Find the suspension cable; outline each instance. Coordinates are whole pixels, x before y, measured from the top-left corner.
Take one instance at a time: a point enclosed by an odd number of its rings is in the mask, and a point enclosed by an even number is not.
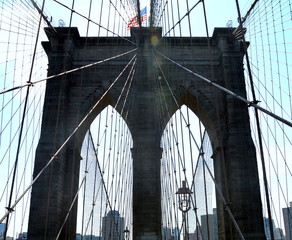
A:
[[[190,73],[195,76],[209,83],[219,89],[240,100],[244,102],[249,106],[251,106],[269,115],[287,125],[291,127],[292,127],[292,122],[289,121],[257,105],[258,102],[256,101],[250,101],[233,92],[210,80],[204,77],[197,73],[196,73],[185,67],[161,53],[156,50],[153,50],[161,56],[173,63],[179,67]]]
[[[13,194],[15,181],[18,164],[20,149],[23,131],[25,118],[26,118],[26,113],[28,100],[30,89],[29,85],[26,92],[26,94],[24,106],[21,123],[18,141],[18,145],[17,147],[15,160],[13,174],[11,186],[8,206],[6,207],[7,211],[6,222],[4,233],[4,240],[6,240],[8,230],[9,222],[9,216],[12,211],[14,211],[13,206],[11,206],[12,200],[12,196]],[[42,21],[42,16],[40,13],[40,16],[35,43],[33,55],[28,82],[29,84],[31,81],[33,69],[36,53],[40,31],[40,29]],[[43,0],[42,7],[42,12],[45,4],[45,0]]]
[[[186,14],[181,17],[183,18],[180,18],[172,28],[168,30],[169,31],[165,33],[164,36],[165,36],[170,32],[179,24],[181,24],[181,22],[185,17],[189,16],[192,10],[195,9],[202,0],[198,0],[192,7],[193,8],[191,8],[185,13]]]
[[[48,167],[66,145],[69,141],[80,128],[87,119],[89,116],[103,99],[112,87],[114,86],[121,76],[136,57],[136,54],[135,54],[118,76],[111,84],[108,88],[102,95],[100,99],[94,105],[84,117],[72,132],[58,149],[49,160],[48,162],[40,171],[25,190],[10,208],[11,209],[13,209],[23,197],[30,189],[32,186],[38,179],[42,174]],[[0,220],[1,224],[5,218],[6,218],[10,211],[8,210],[5,214]]]
[[[256,121],[258,138],[260,150],[260,156],[262,165],[263,175],[263,179],[264,183],[265,191],[269,221],[271,239],[274,240],[274,233],[272,219],[270,203],[270,199],[269,194],[267,178],[265,162],[263,148],[262,137],[262,133],[260,125],[258,110],[257,108],[254,108]],[[246,56],[246,60],[248,71],[251,88],[252,95],[253,99],[253,102],[257,102],[254,87],[253,78],[250,65],[248,52],[247,49],[247,45],[245,40],[244,31],[242,23],[241,14],[239,5],[238,0],[235,0],[237,9],[239,22],[242,35],[243,44],[244,50]]]
[[[244,236],[243,236],[241,231],[230,209],[225,198],[222,193],[211,171],[208,166],[207,164],[206,166],[207,168],[211,177],[212,177],[214,183],[219,194],[222,199],[225,209],[228,213],[232,222],[238,233],[241,240],[245,240]],[[170,87],[168,82],[162,70],[160,65],[158,64],[159,67],[165,81],[168,87],[168,89],[171,93],[172,97],[175,102],[177,106],[179,106],[177,100],[176,100],[172,90]],[[200,148],[193,135],[192,133],[192,137],[194,141],[196,144],[198,150],[200,151]],[[190,72],[196,75],[200,76],[200,78],[206,79],[207,81],[211,81],[209,80],[195,73],[194,73],[186,68],[188,72]],[[154,51],[156,52],[163,56],[164,56],[155,50]],[[185,118],[183,118],[185,122],[186,122]],[[204,156],[203,159],[205,162]],[[154,52],[153,53],[154,55]],[[155,58],[156,60],[156,57]]]
[[[126,38],[121,36],[107,28],[103,26],[95,21],[92,20],[71,8],[62,3],[57,0],[52,0],[64,7],[78,15],[83,18],[94,24],[107,31],[107,33],[112,33],[113,35],[118,37],[131,43],[135,45],[137,45],[137,43],[133,42],[130,40]]]
[[[73,69],[56,74],[36,81],[32,81],[26,84],[8,89],[0,92],[0,95],[5,93],[19,89],[26,87],[35,85],[35,84],[49,80],[65,75],[78,71],[88,68],[92,67],[99,64],[104,63],[113,59],[115,59],[123,56],[133,52],[137,50],[139,48],[134,48],[136,49],[133,49],[124,53],[116,55],[117,56],[110,57],[106,59],[102,60],[86,65]]]

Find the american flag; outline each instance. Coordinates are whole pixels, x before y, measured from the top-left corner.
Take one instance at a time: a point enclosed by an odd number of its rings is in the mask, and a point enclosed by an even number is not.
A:
[[[135,17],[134,17],[130,19],[129,19],[127,27],[127,31],[128,29],[129,31],[130,27],[138,26],[139,25],[138,18],[136,15]],[[147,20],[147,9],[146,7],[144,8],[140,11],[140,14],[141,22],[143,22]]]

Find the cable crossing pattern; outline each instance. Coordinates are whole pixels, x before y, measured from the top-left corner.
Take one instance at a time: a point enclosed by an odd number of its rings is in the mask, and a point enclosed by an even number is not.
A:
[[[131,102],[131,94],[136,85],[135,79],[139,50],[127,30],[128,20],[139,15],[142,8],[147,7],[147,20],[136,27],[162,27],[162,36],[177,39],[183,49],[185,38],[190,38],[190,46],[194,37],[209,36],[214,27],[227,27],[241,42],[246,43],[244,63],[247,98],[243,97],[198,72],[195,60],[191,65],[170,58],[171,45],[166,52],[154,51],[150,53],[154,59],[163,58],[174,68],[181,68],[186,76],[198,77],[209,84],[211,89],[218,89],[233,98],[237,98],[248,106],[253,140],[256,146],[263,207],[263,221],[267,222],[266,232],[268,239],[282,239],[292,233],[285,229],[286,219],[292,219],[290,203],[292,199],[290,187],[292,180],[292,166],[288,156],[292,155],[292,115],[291,62],[292,44],[290,40],[291,32],[291,0],[245,1],[219,1],[137,0],[91,0],[86,2],[79,0],[50,1],[40,0],[1,0],[0,5],[0,102],[1,108],[0,119],[0,237],[4,239],[24,239],[28,230],[30,199],[32,187],[44,171],[49,171],[60,153],[96,107],[100,106],[108,91],[116,87],[121,76],[127,79],[118,97],[118,103],[104,108],[87,131],[82,143],[79,184],[62,223],[64,227],[73,208],[78,207],[76,236],[80,239],[95,239],[99,236],[113,235],[120,239],[133,239],[133,192],[133,162],[132,155],[133,141],[131,132],[126,123],[128,113],[125,106]],[[214,150],[204,126],[198,117],[186,105],[180,106],[175,98],[171,88],[166,88],[173,101],[177,103],[178,111],[174,114],[168,107],[162,91],[170,83],[157,60],[156,68],[152,70],[153,79],[160,92],[156,100],[160,109],[167,109],[169,120],[165,127],[160,143],[162,149],[161,168],[161,201],[162,223],[161,230],[163,239],[218,239],[216,195],[225,203],[225,210],[240,239],[245,239],[245,234],[240,228],[229,204],[227,192],[219,188],[215,175],[212,157]],[[35,154],[40,137],[46,88],[46,82],[56,81],[71,74],[80,74],[80,85],[86,86],[86,70],[110,63],[112,72],[120,71],[104,88],[104,94],[80,121],[75,124],[75,129],[64,142],[59,144],[56,137],[50,159],[37,176],[33,176]],[[95,56],[90,47],[91,37],[99,37],[101,45],[103,37],[115,39],[118,47],[119,41],[126,41],[132,49],[94,62],[79,59],[80,67],[47,76],[47,56],[41,42],[47,41],[45,28],[52,32],[66,27],[78,27],[81,36],[87,37],[84,51],[89,55]],[[192,192],[190,199],[191,208],[186,215],[180,211],[177,192],[183,181]],[[122,69],[117,63],[123,56],[132,56]],[[61,239],[62,227],[54,239]],[[240,68],[241,62],[232,62],[234,66]],[[122,111],[116,112],[117,104],[122,106]],[[284,209],[290,209],[285,219]],[[190,55],[195,59],[195,53],[190,51]],[[100,52],[100,56],[106,56],[105,52]],[[161,118],[160,126],[164,125]]]

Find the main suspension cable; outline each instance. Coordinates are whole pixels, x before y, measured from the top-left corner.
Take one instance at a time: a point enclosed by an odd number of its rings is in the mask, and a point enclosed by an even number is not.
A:
[[[292,127],[292,122],[288,121],[289,120],[284,119],[277,115],[257,105],[257,102],[251,101],[250,101],[235,93],[208,79],[204,77],[199,74],[194,72],[180,64],[161,53],[156,50],[153,50],[158,54],[174,64],[188,72],[197,77],[205,81],[219,89],[240,100],[244,102],[249,106],[251,106],[269,115],[274,118],[291,127]]]

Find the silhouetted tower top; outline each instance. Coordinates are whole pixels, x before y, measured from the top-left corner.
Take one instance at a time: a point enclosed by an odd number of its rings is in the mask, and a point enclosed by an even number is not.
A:
[[[102,225],[102,234],[103,240],[118,240],[123,239],[124,223],[124,218],[122,217],[120,217],[120,215],[119,211],[115,210],[110,210],[104,218],[103,216]]]

